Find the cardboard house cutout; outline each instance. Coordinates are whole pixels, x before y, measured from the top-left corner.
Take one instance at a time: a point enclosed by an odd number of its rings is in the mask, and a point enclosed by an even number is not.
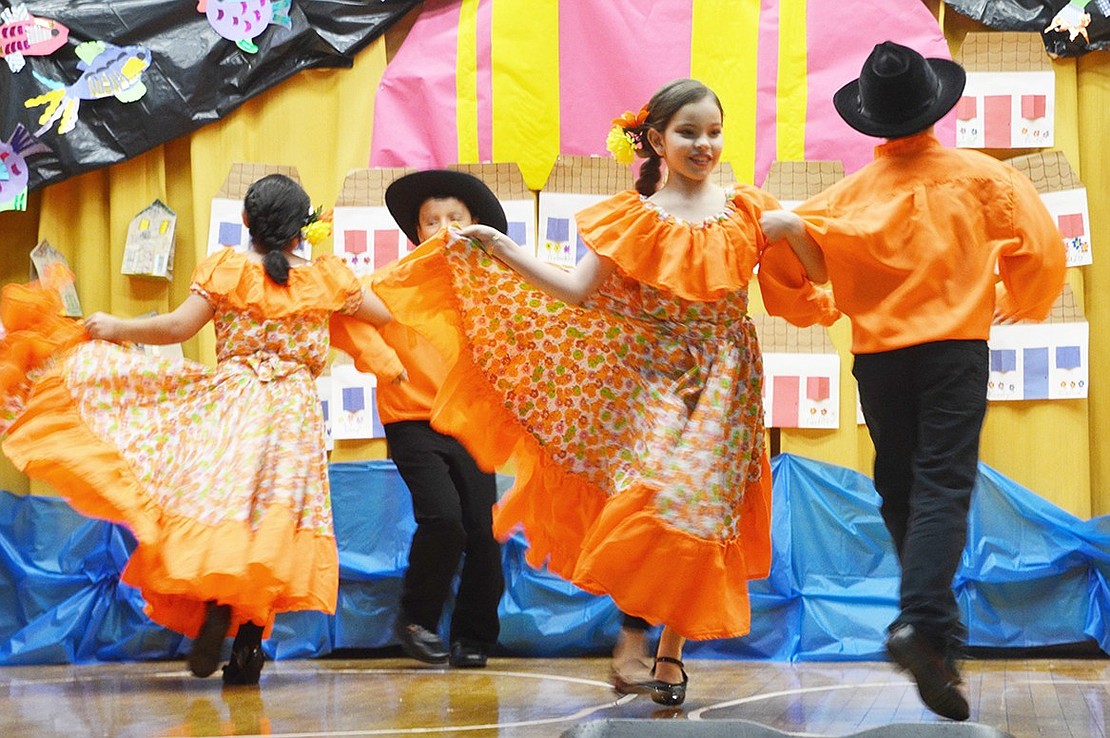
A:
[[[556,161],[544,187],[539,193],[539,225],[536,254],[542,259],[561,266],[573,266],[581,259],[587,248],[578,236],[576,221],[576,213],[613,195],[635,187],[631,167],[619,165],[612,157],[588,156],[561,156]]]
[[[990,370],[988,382],[988,400],[1000,401],[1015,400],[1046,400],[1084,398],[1088,396],[1089,376],[1089,325],[1069,286],[1065,285],[1048,318],[1040,323],[1021,322],[1016,324],[992,326],[989,340]]]
[[[505,212],[507,221],[507,234],[515,243],[535,255],[537,238],[536,225],[536,195],[528,188],[518,165],[514,162],[502,163],[464,164],[451,165],[445,168],[470,174],[484,181],[497,197]]]
[[[50,265],[59,263],[69,271],[72,272],[65,257],[47,241],[43,239],[30,253],[31,266],[30,271],[30,279],[35,280],[47,275]],[[70,282],[62,286],[59,290],[66,316],[80,318],[83,314],[74,284]]]
[[[234,248],[240,251],[247,251],[250,247],[249,231],[242,222],[243,200],[250,185],[255,181],[269,174],[283,174],[299,182],[299,176],[295,167],[281,165],[248,163],[233,163],[228,176],[212,201],[207,252],[210,254],[222,248]],[[302,258],[311,259],[311,246],[305,240],[293,252]]]
[[[838,428],[839,422],[840,356],[823,326],[799,328],[778,317],[762,315],[753,317],[759,337],[764,361],[764,402],[765,424],[770,428]],[[844,176],[842,163],[834,161],[775,161],[770,168],[762,188],[772,194],[787,208],[792,208],[820,192]]]
[[[778,317],[766,315],[755,315],[751,317],[755,324],[763,355],[764,373],[764,417],[767,428],[839,428],[839,392],[840,358],[825,329],[820,326],[799,328]]]
[[[1062,151],[1049,151],[1011,158],[1008,162],[1032,180],[1045,205],[1055,219],[1062,236],[1067,255],[1068,267],[1091,264],[1093,258],[1090,236],[1090,220],[1086,188],[1069,164]]]
[[[1038,33],[1010,32],[969,32],[953,59],[963,65],[967,73],[967,81],[963,95],[956,106],[956,146],[963,148],[987,148],[994,149],[1051,147],[1054,142],[1055,76]]]
[[[334,253],[342,258],[355,273],[361,275],[368,274],[396,260],[411,251],[414,245],[409,242],[389,213],[385,205],[384,194],[387,187],[396,179],[415,170],[409,168],[398,167],[394,168],[364,168],[350,171],[345,179],[333,212],[333,235]]]
[[[176,222],[176,213],[159,200],[156,199],[133,218],[129,225],[124,250],[121,273],[130,276],[150,277],[167,280],[171,280],[173,275],[174,237]]]

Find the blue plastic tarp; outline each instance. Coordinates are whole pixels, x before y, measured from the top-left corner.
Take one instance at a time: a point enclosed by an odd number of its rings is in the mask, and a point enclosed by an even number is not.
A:
[[[898,565],[878,511],[878,498],[868,477],[848,469],[784,454],[772,461],[774,481],[772,574],[750,585],[753,631],[743,638],[689,644],[688,653],[695,657],[831,661],[883,659],[884,630],[897,611]],[[0,664],[70,663],[177,658],[186,652],[189,641],[150,622],[143,613],[141,597],[118,579],[135,541],[121,527],[81,517],[58,498],[0,494]],[[1081,521],[983,465],[972,505],[968,545],[954,583],[972,646],[1010,648],[1093,642],[1110,654],[1106,624],[1110,618],[1110,518]],[[391,461],[331,464],[332,493],[340,560],[339,604],[336,615],[308,612],[281,614],[265,647],[272,658],[301,658],[325,655],[337,649],[372,649],[394,644],[392,629],[414,524],[409,496]],[[525,540],[517,535],[503,547],[507,591],[501,603],[502,647],[512,655],[553,656],[608,652],[619,629],[620,615],[609,598],[589,595],[549,573],[532,569],[524,561]]]

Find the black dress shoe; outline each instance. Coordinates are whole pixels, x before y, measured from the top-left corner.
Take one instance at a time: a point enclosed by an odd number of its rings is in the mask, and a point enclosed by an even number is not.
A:
[[[484,668],[487,663],[487,653],[485,648],[482,644],[465,640],[452,642],[449,662],[451,666],[458,668]]]
[[[395,627],[395,634],[403,650],[408,656],[423,662],[433,664],[442,664],[447,662],[449,655],[446,648],[437,635],[417,624],[398,621]]]
[[[959,683],[959,675],[940,653],[910,625],[899,625],[891,631],[886,643],[888,653],[897,664],[911,673],[916,683],[919,695],[926,706],[936,714],[957,721],[963,721],[969,719],[969,704],[957,687]]]
[[[260,646],[254,645],[235,650],[233,649],[229,663],[223,667],[223,684],[228,685],[258,685],[265,658]]]
[[[206,603],[206,615],[198,636],[193,642],[187,658],[188,667],[193,675],[199,677],[207,677],[215,671],[219,664],[223,642],[229,628],[231,612],[229,605],[218,605],[212,600]]]

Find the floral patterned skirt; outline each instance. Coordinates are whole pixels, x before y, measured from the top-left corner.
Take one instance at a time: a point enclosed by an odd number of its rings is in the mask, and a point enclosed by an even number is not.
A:
[[[707,320],[660,320],[636,311],[620,312],[620,304],[636,304],[643,296],[620,296],[621,283],[607,284],[607,298],[590,307],[570,307],[531,288],[512,271],[471,245],[432,240],[380,278],[374,287],[397,318],[423,334],[447,357],[457,357],[433,409],[433,425],[463,442],[486,469],[509,464],[516,480],[495,511],[495,533],[502,539],[521,528],[529,543],[528,562],[545,566],[589,592],[608,594],[624,612],[667,625],[694,639],[736,637],[750,630],[747,581],[767,576],[770,558],[770,474],[765,455],[761,408],[762,364],[753,326],[747,318],[713,321],[712,305],[701,306]]]
[[[338,562],[332,522],[321,413],[313,379],[302,365],[281,361],[230,360],[214,369],[188,361],[157,358],[101,341],[91,341],[65,351],[33,383],[28,401],[9,428],[2,447],[19,469],[50,484],[81,513],[126,525],[139,542],[124,572],[124,581],[140,589],[152,620],[191,637],[197,635],[208,599],[232,606],[232,632],[246,619],[269,626],[276,612],[307,609],[334,612],[338,586]]]

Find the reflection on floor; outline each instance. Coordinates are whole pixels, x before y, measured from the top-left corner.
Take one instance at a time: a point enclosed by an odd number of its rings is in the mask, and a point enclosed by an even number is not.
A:
[[[218,674],[203,680],[190,677],[182,662],[0,668],[0,736],[22,738],[93,736],[118,737],[268,735],[292,737],[426,735],[556,737],[582,721],[621,718],[675,720],[744,719],[804,736],[837,736],[893,723],[942,722],[923,707],[911,682],[887,663],[778,663],[705,660],[687,662],[691,680],[687,702],[679,709],[663,709],[644,697],[619,697],[606,684],[607,659],[501,659],[482,670],[455,670],[421,666],[404,659],[286,661],[266,664],[260,687],[223,687]],[[1110,717],[1110,661],[1000,660],[966,662],[964,672],[973,720],[1019,737],[1106,738]]]

